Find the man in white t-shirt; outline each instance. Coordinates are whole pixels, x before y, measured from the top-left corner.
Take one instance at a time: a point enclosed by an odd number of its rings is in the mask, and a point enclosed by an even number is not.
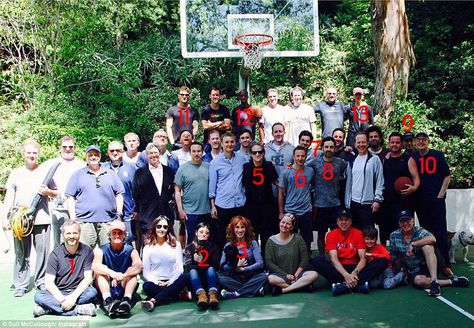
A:
[[[307,104],[303,104],[302,101],[304,98],[304,90],[299,87],[295,87],[290,90],[290,94],[291,102],[285,107],[286,111],[285,115],[286,121],[289,127],[288,135],[288,139],[289,143],[296,147],[299,143],[299,135],[302,131],[307,130],[311,132],[313,136],[316,136],[316,117],[313,108]]]
[[[171,152],[173,154],[178,158],[179,162],[179,166],[180,166],[190,161],[191,161],[190,146],[194,139],[192,132],[188,130],[182,130],[179,137],[179,143],[181,144],[182,148],[175,150]]]
[[[135,165],[136,165],[137,162],[139,158],[141,152],[137,150],[140,144],[140,139],[138,135],[136,133],[130,132],[131,133],[127,133],[124,137],[124,141],[126,149],[126,151],[123,155],[123,159],[125,162],[129,162]]]
[[[259,127],[260,139],[266,146],[273,140],[272,131],[272,126],[276,123],[280,123],[284,124],[286,131],[288,128],[285,118],[285,107],[279,104],[278,103],[278,91],[275,89],[269,89],[267,92],[267,106],[263,107],[262,110],[263,114],[261,119],[259,121]]]

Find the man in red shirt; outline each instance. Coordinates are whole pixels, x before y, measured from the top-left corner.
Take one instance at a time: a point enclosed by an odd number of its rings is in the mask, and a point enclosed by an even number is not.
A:
[[[331,231],[326,238],[326,252],[329,256],[329,260],[323,257],[317,257],[313,259],[312,263],[315,270],[325,277],[332,285],[332,291],[334,297],[345,293],[354,292],[369,293],[369,288],[368,281],[382,273],[387,266],[388,262],[385,258],[375,259],[368,264],[365,255],[365,244],[363,235],[361,231],[352,227],[352,213],[347,209],[341,208],[337,215],[337,222],[338,228]]]

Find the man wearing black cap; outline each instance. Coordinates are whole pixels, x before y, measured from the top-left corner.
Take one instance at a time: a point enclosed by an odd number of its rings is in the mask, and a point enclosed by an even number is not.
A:
[[[414,134],[410,132],[406,132],[403,136],[403,146],[405,150],[405,153],[411,155],[415,149],[414,146]]]
[[[429,136],[423,132],[416,133],[415,142],[417,147],[417,151],[413,152],[412,156],[416,163],[420,177],[421,182],[416,197],[416,204],[415,208],[420,225],[432,233],[436,238],[438,247],[444,260],[444,268],[443,273],[449,276],[453,274],[450,265],[448,240],[447,236],[446,207],[445,200],[448,186],[450,182],[450,171],[443,153],[429,148]]]
[[[387,258],[377,258],[367,263],[365,255],[365,244],[363,235],[361,231],[352,227],[352,214],[347,208],[339,209],[337,221],[338,228],[331,231],[326,238],[326,252],[329,256],[329,260],[323,257],[316,257],[311,261],[315,270],[326,278],[332,285],[332,293],[334,297],[345,293],[354,292],[369,293],[369,288],[368,281],[383,273],[388,264]]]
[[[408,277],[415,287],[424,288],[430,288],[429,296],[439,296],[441,293],[439,286],[468,287],[470,283],[466,277],[459,277],[453,276],[446,280],[437,280],[437,259],[434,246],[437,240],[430,232],[423,228],[414,226],[414,215],[408,210],[404,210],[399,213],[399,228],[390,235],[390,253],[392,258],[392,262],[401,261],[408,271]]]

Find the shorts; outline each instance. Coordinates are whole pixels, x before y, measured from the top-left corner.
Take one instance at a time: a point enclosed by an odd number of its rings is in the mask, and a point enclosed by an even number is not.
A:
[[[424,265],[424,264],[420,266],[420,270],[418,272],[414,273],[409,273],[408,276],[408,281],[411,283],[413,283],[414,278],[419,275],[425,275],[423,276],[429,277],[431,276],[429,271],[426,265]]]

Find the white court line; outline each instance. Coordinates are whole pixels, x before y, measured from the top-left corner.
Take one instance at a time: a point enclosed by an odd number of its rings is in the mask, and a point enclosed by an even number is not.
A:
[[[455,304],[445,298],[441,296],[439,296],[435,297],[455,310],[467,317],[471,320],[474,321],[474,315],[473,315]],[[429,289],[425,289],[425,291],[429,292]]]

